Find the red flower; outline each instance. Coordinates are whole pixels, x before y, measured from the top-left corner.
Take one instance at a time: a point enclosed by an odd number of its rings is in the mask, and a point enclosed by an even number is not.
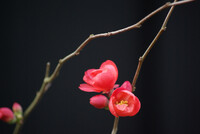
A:
[[[4,121],[5,122],[9,123],[13,120],[15,119],[13,112],[8,108],[7,107],[3,107],[1,108],[0,109],[0,120]]]
[[[102,63],[99,69],[90,69],[86,71],[84,76],[83,79],[87,84],[80,84],[79,89],[86,92],[108,92],[113,88],[116,81],[117,81],[118,75],[118,70],[115,64],[115,63],[110,60],[105,61],[107,62]]]
[[[96,95],[90,98],[90,104],[99,109],[106,108],[104,107],[108,106],[108,100],[106,96],[102,95]]]
[[[121,116],[125,117],[123,116],[133,116],[138,113],[141,106],[139,99],[131,92],[128,90],[122,87],[120,87],[113,91],[113,92],[110,98],[109,105],[109,109],[112,114],[117,117]]]

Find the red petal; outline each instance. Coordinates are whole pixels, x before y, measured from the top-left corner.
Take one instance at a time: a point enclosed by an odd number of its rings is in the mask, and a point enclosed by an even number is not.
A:
[[[85,76],[84,74],[83,80],[87,83],[91,85],[94,83],[92,79],[93,77],[90,75],[92,71],[97,70],[95,69],[90,69],[86,71],[85,72]]]
[[[5,122],[8,122],[14,119],[14,115],[12,111],[8,108],[6,107],[2,107],[1,109],[0,107],[0,112],[2,115],[1,120]]]
[[[94,87],[87,84],[80,84],[79,89],[86,92],[102,92],[98,89],[94,88]]]
[[[118,70],[116,65],[113,61],[109,60],[108,60],[104,62],[103,62],[100,67],[100,69],[103,68],[107,68],[109,66],[113,66],[115,70],[117,73],[118,75]]]
[[[116,117],[118,117],[117,113],[116,113],[114,108],[113,105],[115,105],[113,99],[115,98],[110,98],[109,105],[109,110],[111,113],[112,114]]]
[[[122,85],[121,88],[124,88],[129,91],[132,92],[132,86],[130,82],[129,81],[125,81]]]
[[[93,86],[100,89],[104,90],[105,92],[109,91],[113,88],[116,81],[116,79],[112,72],[108,71],[109,70],[104,70],[103,72],[99,74],[95,77],[94,76],[94,80],[93,78],[94,82]]]
[[[134,101],[134,108],[132,114],[128,116],[132,116],[136,115],[139,111],[141,107],[141,104],[138,98],[135,96]]]
[[[109,60],[105,61],[105,62],[101,64],[100,69],[109,69],[112,73],[113,71],[113,75],[114,75],[116,80],[115,81],[117,80],[118,76],[118,70],[116,64],[112,61],[110,60]]]
[[[112,111],[111,112],[115,117],[115,115],[120,116],[133,116],[139,112],[141,105],[139,100],[133,93],[129,91],[124,88],[122,88],[120,87],[113,91],[113,92],[110,98],[110,101],[112,101],[112,106],[109,102],[109,109],[111,106]],[[119,103],[122,100],[126,100],[128,101],[128,105],[123,104],[121,105],[116,105],[117,100]]]
[[[1,119],[3,115],[0,111],[0,119]]]

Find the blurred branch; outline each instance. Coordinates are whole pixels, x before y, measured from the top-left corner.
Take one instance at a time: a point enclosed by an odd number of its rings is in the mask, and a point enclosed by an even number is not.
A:
[[[70,59],[75,56],[79,55],[80,52],[91,40],[102,37],[107,37],[115,35],[131,30],[135,28],[140,28],[143,23],[156,14],[161,11],[169,7],[176,5],[178,5],[193,1],[194,0],[182,0],[184,1],[170,3],[170,2],[167,3],[162,6],[151,13],[135,24],[125,28],[118,30],[110,32],[98,34],[95,35],[91,34],[76,50],[70,54],[63,58],[59,60],[59,61],[56,67],[51,75],[49,77],[50,67],[50,63],[48,62],[46,67],[46,71],[44,79],[40,89],[37,93],[33,101],[32,102],[25,111],[24,114],[23,119],[19,122],[17,123],[15,128],[13,134],[19,134],[22,127],[28,117],[33,110],[37,105],[42,98],[44,94],[48,89],[53,81],[58,75],[63,64]],[[116,125],[113,126],[117,126],[118,122],[119,121],[117,121]],[[146,56],[148,54],[148,50],[147,52]],[[142,60],[141,64],[143,62]],[[116,130],[115,134],[117,132]],[[146,57],[145,55],[144,58]]]

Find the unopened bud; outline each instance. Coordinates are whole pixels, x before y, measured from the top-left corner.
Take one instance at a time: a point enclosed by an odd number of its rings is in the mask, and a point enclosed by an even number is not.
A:
[[[108,106],[108,100],[106,96],[102,95],[96,95],[90,98],[90,104],[96,108],[100,109],[104,108]]]
[[[15,102],[13,105],[12,110],[13,108],[13,112],[22,113],[23,110],[22,109],[21,105],[19,103]]]
[[[18,122],[22,119],[23,115],[23,110],[20,104],[16,102],[14,103],[12,108],[15,116],[16,116],[17,122]]]

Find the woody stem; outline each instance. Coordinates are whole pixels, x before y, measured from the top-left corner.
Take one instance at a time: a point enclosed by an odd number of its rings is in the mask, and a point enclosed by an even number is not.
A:
[[[111,134],[116,134],[118,129],[119,117],[115,117],[114,122],[113,128]]]

